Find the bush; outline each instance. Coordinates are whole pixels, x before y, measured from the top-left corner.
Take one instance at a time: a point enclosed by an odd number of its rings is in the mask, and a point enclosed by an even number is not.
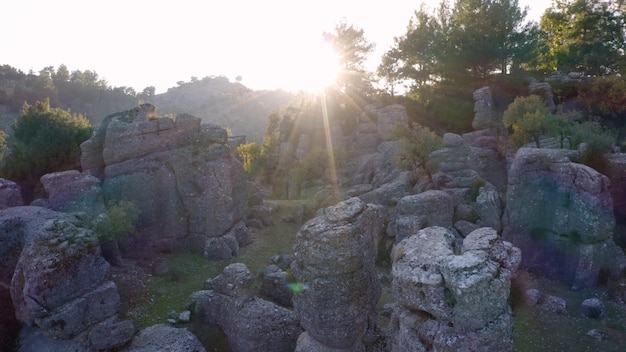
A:
[[[541,97],[534,95],[526,97],[518,97],[509,106],[504,113],[503,122],[506,128],[513,132],[508,140],[512,146],[518,148],[529,142],[534,142],[537,148],[541,148],[540,139],[541,135],[555,135],[556,133],[551,114]]]
[[[128,235],[136,233],[135,226],[139,218],[140,212],[134,202],[118,200],[120,201],[113,200],[108,202],[106,212],[95,225],[94,231],[97,235],[101,243],[116,242],[124,242],[128,237]]]
[[[394,136],[400,140],[402,147],[401,153],[396,160],[399,167],[407,170],[414,171],[423,170],[426,174],[430,183],[432,183],[432,175],[438,167],[430,157],[430,154],[441,147],[443,139],[433,132],[427,127],[415,124],[410,129],[399,124],[394,131]]]
[[[20,183],[25,194],[26,201],[30,201],[35,188],[39,183],[41,176],[48,173],[73,169],[79,167],[80,157],[80,144],[91,136],[92,130],[88,120],[83,116],[64,110],[50,107],[49,100],[37,102],[34,106],[25,104],[13,127],[13,142],[0,170],[2,176]]]

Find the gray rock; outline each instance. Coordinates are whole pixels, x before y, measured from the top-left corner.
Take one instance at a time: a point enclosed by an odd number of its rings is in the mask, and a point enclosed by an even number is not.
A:
[[[18,206],[22,206],[23,202],[19,186],[15,182],[8,180],[0,178],[0,210],[6,208]]]
[[[488,183],[479,188],[479,192],[476,201],[476,208],[479,219],[477,223],[479,226],[492,228],[499,232],[502,231],[502,223],[501,219],[504,209],[498,190],[493,186]]]
[[[292,311],[268,301],[254,297],[250,289],[254,279],[246,266],[240,263],[228,265],[222,274],[211,281],[210,290],[196,292],[191,296],[194,316],[205,322],[218,325],[227,336],[230,346],[234,352],[273,351],[293,351],[295,347],[297,338],[302,331],[296,314]]]
[[[600,299],[596,298],[591,298],[583,301],[581,305],[581,314],[587,318],[594,319],[601,319],[605,317],[606,313],[606,307]]]
[[[622,250],[611,240],[615,222],[608,178],[587,166],[571,162],[568,158],[573,152],[549,149],[521,148],[517,153],[510,167],[505,216],[508,224],[503,233],[504,238],[520,248],[524,254],[523,264],[525,268],[539,270],[552,279],[563,281],[578,287],[597,286],[601,281],[599,272],[606,272],[610,277],[617,278],[626,266],[626,260]]]
[[[186,329],[175,328],[164,324],[158,324],[149,327],[142,330],[134,337],[130,346],[121,350],[123,352],[149,352],[158,351],[181,352],[205,352],[205,349],[195,336]]]
[[[399,104],[393,104],[377,110],[377,124],[378,126],[377,131],[381,141],[388,141],[394,139],[394,132],[397,126],[401,126],[408,127],[408,115],[404,106]]]
[[[557,296],[551,295],[543,295],[539,302],[539,307],[543,310],[553,313],[563,315],[567,314],[567,302],[562,298]]]
[[[122,346],[132,339],[135,334],[136,330],[134,323],[130,320],[118,321],[116,316],[97,324],[91,328],[88,337],[91,346],[97,350],[101,350],[117,348]]]
[[[410,236],[416,233],[420,230],[426,227],[427,221],[426,216],[414,215],[399,215],[388,224],[386,232],[389,236],[394,237],[394,242],[397,243],[401,241],[405,238]]]
[[[468,235],[473,231],[481,227],[473,223],[466,221],[462,220],[454,223],[454,228],[458,231],[460,235],[464,238]]]
[[[452,229],[454,209],[451,197],[445,191],[431,190],[419,194],[406,196],[399,200],[397,207],[398,214],[403,215],[413,215],[425,217],[425,226],[440,226]]]
[[[81,162],[86,173],[103,178],[102,187],[104,198],[131,201],[140,209],[139,231],[144,235],[142,241],[155,251],[169,251],[182,247],[190,247],[190,242],[195,242],[198,236],[208,239],[222,236],[245,217],[247,196],[247,184],[243,167],[227,145],[227,135],[224,129],[215,125],[201,125],[201,119],[185,114],[178,115],[175,119],[163,118],[138,119],[131,123],[123,122],[124,112],[110,115],[90,140],[81,145],[83,155]],[[120,120],[110,119],[120,116]]]
[[[41,182],[49,196],[48,199],[50,206],[53,210],[68,212],[79,211],[86,212],[92,215],[96,215],[104,212],[105,208],[103,194],[100,185],[101,181],[97,178],[91,175],[83,174],[76,170],[71,170],[47,174],[41,177]]]
[[[288,284],[289,284],[288,273],[282,270],[276,265],[270,265],[265,271],[260,290],[260,294],[271,301],[279,305],[286,307],[293,307],[292,299],[293,297],[293,290],[289,289]]]
[[[494,229],[478,229],[467,236],[459,249],[455,235],[444,227],[428,227],[397,244],[392,253],[392,293],[398,304],[392,316],[391,329],[392,351],[410,350],[415,351],[431,349],[445,351],[468,350],[480,345],[480,350],[512,350],[512,314],[508,302],[511,275],[509,270],[499,261],[501,241]]]
[[[524,299],[525,303],[532,307],[536,306],[539,302],[541,298],[541,294],[539,290],[537,289],[529,289],[524,292]]]
[[[306,222],[296,236],[296,242],[294,246],[295,260],[292,264],[292,269],[297,282],[303,285],[304,289],[293,297],[295,309],[299,316],[301,324],[315,344],[319,344],[331,349],[357,349],[362,348],[365,336],[376,328],[376,303],[380,295],[380,285],[376,276],[374,261],[376,257],[378,239],[382,235],[384,228],[384,216],[381,208],[371,205],[367,205],[357,198],[352,198],[322,210],[319,216]],[[304,351],[304,347],[299,344],[298,351]]]
[[[484,87],[473,91],[473,97],[475,102],[474,109],[475,116],[472,122],[472,127],[476,130],[495,128],[502,128],[503,126],[501,118],[497,113],[495,107],[492,94],[490,87]]]

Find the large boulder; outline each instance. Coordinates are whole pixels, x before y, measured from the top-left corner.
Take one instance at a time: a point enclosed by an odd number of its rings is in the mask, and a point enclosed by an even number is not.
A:
[[[23,233],[23,247],[12,278],[10,291],[17,319],[28,327],[38,327],[44,336],[59,340],[71,340],[87,349],[91,346],[100,346],[105,349],[120,346],[128,341],[134,332],[134,325],[126,323],[120,324],[121,331],[113,337],[97,334],[91,335],[90,330],[99,328],[104,324],[110,327],[116,324],[118,311],[120,306],[120,297],[116,286],[112,281],[108,281],[109,265],[101,255],[97,237],[92,231],[78,226],[76,221],[62,216],[46,220],[34,233],[27,234]],[[51,216],[51,212],[43,215]]]
[[[218,325],[227,336],[231,349],[235,352],[289,352],[294,350],[298,336],[302,331],[296,315],[293,311],[262,299],[254,297],[251,288],[255,278],[243,263],[235,263],[224,268],[223,273],[208,282],[209,290],[197,291],[191,297],[194,309],[194,316],[207,323]]]
[[[129,346],[121,350],[123,352],[150,352],[157,351],[180,352],[205,352],[205,349],[197,338],[192,333],[185,329],[177,328],[163,324],[157,324],[144,329],[140,331]]]
[[[563,281],[578,287],[588,287],[600,284],[607,276],[617,278],[626,266],[626,260],[623,252],[612,240],[615,223],[609,179],[590,167],[570,161],[571,151],[529,148],[522,148],[516,153],[509,172],[509,184],[507,194],[505,218],[509,224],[505,227],[505,238],[523,250],[524,256],[523,265],[529,269],[539,270],[551,278]]]
[[[358,198],[351,198],[333,206],[323,209],[318,216],[305,223],[296,235],[296,242],[294,246],[295,260],[291,265],[294,276],[303,289],[293,297],[294,306],[299,315],[302,326],[306,331],[306,337],[299,338],[297,351],[310,352],[323,350],[350,351],[362,350],[368,335],[376,333],[376,304],[381,292],[375,269],[375,261],[377,250],[377,244],[384,230],[384,213],[379,206],[367,205]]]
[[[510,351],[512,347],[512,313],[508,303],[511,277],[517,269],[520,259],[520,251],[500,239],[495,230],[488,228],[482,228],[474,231],[465,238],[462,245],[458,244],[455,235],[443,227],[429,227],[402,241],[394,249],[392,271],[393,278],[392,293],[397,302],[390,323],[390,332],[392,343],[392,351],[424,351],[428,350],[445,351],[473,350],[480,351]]]
[[[15,182],[1,178],[0,179],[0,210],[5,208],[19,206],[23,205],[23,202],[19,186]]]
[[[239,250],[225,252],[219,249],[209,250],[202,243],[214,243],[221,248],[226,239],[207,241],[225,236],[230,229],[244,219],[246,213],[247,187],[243,166],[228,146],[226,130],[216,125],[201,124],[201,119],[187,114],[179,114],[176,118],[156,117],[127,120],[109,120],[99,128],[92,138],[81,145],[83,153],[82,162],[85,173],[103,176],[102,187],[106,201],[113,199],[134,202],[141,212],[137,230],[144,235],[143,241],[158,251],[167,251],[182,246],[205,249],[206,253],[218,253],[210,259],[232,258]]]
[[[474,107],[475,116],[472,122],[472,127],[476,130],[498,128],[502,128],[503,124],[501,118],[496,111],[492,92],[490,87],[483,87],[473,92],[473,98],[475,102]]]
[[[44,208],[29,206],[18,206],[0,210],[0,345],[8,345],[17,335],[20,325],[16,317],[10,290],[14,272],[26,243],[30,242],[35,235],[44,230],[44,224],[48,221],[54,219],[63,219],[71,221],[78,221],[73,215],[60,213]]]
[[[450,195],[444,191],[436,190],[430,190],[417,194],[403,197],[398,203],[397,210],[399,215],[410,215],[420,217],[424,219],[424,227],[437,226],[445,227],[451,229],[453,226],[454,205]]]
[[[95,215],[102,213],[104,210],[104,199],[100,185],[101,181],[96,177],[86,174],[82,174],[76,170],[71,170],[47,174],[41,177],[41,182],[48,195],[48,202],[52,210],[67,212],[80,211]]]

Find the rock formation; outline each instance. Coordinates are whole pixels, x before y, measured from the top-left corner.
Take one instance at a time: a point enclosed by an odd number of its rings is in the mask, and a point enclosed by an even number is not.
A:
[[[8,275],[12,270],[12,278],[10,282],[10,294],[16,319],[30,328],[23,331],[20,337],[21,341],[36,341],[30,344],[21,343],[20,351],[35,351],[28,346],[46,345],[55,341],[79,350],[109,349],[121,346],[131,339],[135,329],[131,321],[120,321],[117,315],[119,308],[120,300],[116,285],[108,279],[109,265],[101,255],[97,237],[92,231],[82,227],[80,220],[71,215],[36,207],[14,207],[0,212],[0,231],[3,244],[2,263],[2,280],[4,286]],[[98,333],[107,330],[107,334]]]
[[[305,223],[296,235],[296,242],[294,246],[295,260],[292,264],[293,274],[299,284],[303,287],[302,291],[294,295],[294,306],[299,315],[302,327],[306,330],[298,340],[297,352],[332,351],[364,351],[364,342],[376,332],[376,304],[380,295],[380,284],[377,279],[374,265],[377,252],[377,244],[384,227],[384,213],[381,207],[366,204],[357,198],[352,198],[320,211],[320,215]]]
[[[163,324],[158,324],[141,330],[133,340],[130,346],[121,350],[121,352],[148,352],[157,351],[180,352],[205,352],[205,349],[195,336],[186,329],[176,328]]]
[[[550,278],[566,282],[577,287],[587,287],[599,285],[609,277],[617,278],[626,266],[626,260],[623,252],[612,240],[615,223],[612,198],[609,189],[609,179],[590,167],[570,161],[569,156],[574,155],[576,151],[546,149],[522,148],[517,152],[510,168],[507,197],[505,238],[523,250],[524,256],[523,266],[528,269],[538,270]]]
[[[23,205],[23,202],[19,187],[15,182],[8,180],[0,178],[0,210],[5,208],[19,206]]]
[[[207,323],[218,325],[227,336],[232,352],[290,352],[295,349],[297,336],[302,332],[297,317],[293,311],[259,298],[254,297],[252,290],[254,277],[247,267],[241,263],[235,263],[224,268],[223,273],[215,278],[209,281],[208,290],[199,291],[194,293],[191,298],[194,306],[194,316]]]
[[[228,146],[226,130],[216,125],[202,124],[200,119],[187,114],[180,114],[174,118],[154,116],[152,106],[144,103],[134,115],[121,113],[109,115],[91,139],[81,145],[82,152],[81,163],[85,173],[101,177],[105,202],[114,199],[134,202],[141,211],[139,229],[145,242],[157,250],[169,250],[186,245],[195,248],[203,248],[208,257],[219,259],[230,258],[238,253],[239,243],[226,235],[234,226],[243,221],[246,210],[246,182],[243,168]]]
[[[428,227],[405,239],[394,248],[392,272],[393,277],[392,292],[397,303],[390,322],[390,332],[393,352],[418,351],[512,351],[512,313],[507,301],[510,290],[510,281],[521,261],[521,252],[509,243],[501,240],[495,230],[488,228],[477,229],[467,236],[461,244],[449,230],[442,227]]]
[[[41,182],[48,195],[48,203],[50,208],[57,211],[68,212],[80,211],[85,212],[93,216],[104,212],[104,199],[100,185],[101,181],[96,177],[86,174],[82,174],[76,170],[72,170],[47,174],[41,177]]]

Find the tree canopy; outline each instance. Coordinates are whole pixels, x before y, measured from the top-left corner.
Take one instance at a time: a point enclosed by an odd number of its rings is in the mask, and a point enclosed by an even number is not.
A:
[[[27,198],[39,182],[40,177],[47,173],[77,168],[79,166],[80,144],[91,136],[92,130],[89,122],[83,115],[75,114],[59,108],[51,108],[49,100],[38,101],[35,105],[24,104],[23,108],[13,127],[13,141],[0,169],[2,176],[20,183]]]

